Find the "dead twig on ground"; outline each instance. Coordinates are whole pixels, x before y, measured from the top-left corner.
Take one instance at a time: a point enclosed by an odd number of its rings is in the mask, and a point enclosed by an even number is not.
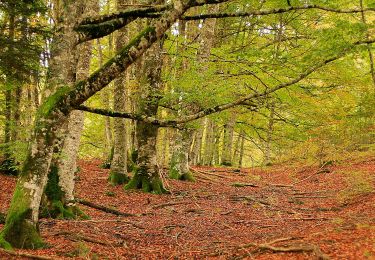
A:
[[[252,183],[243,183],[235,182],[237,183],[232,183],[231,186],[236,187],[259,187],[259,186]]]
[[[107,207],[90,202],[82,199],[77,199],[77,202],[83,205],[100,210],[107,213],[113,214],[118,216],[131,217],[138,216],[140,215],[134,214],[121,212],[117,210]]]

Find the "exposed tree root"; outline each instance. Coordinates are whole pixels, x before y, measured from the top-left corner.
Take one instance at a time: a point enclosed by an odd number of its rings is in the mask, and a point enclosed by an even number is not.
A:
[[[30,259],[41,260],[52,260],[56,258],[52,258],[43,256],[34,255],[25,253],[20,253],[13,251],[5,250],[0,248],[0,252],[2,252],[9,255],[17,257],[25,257]]]
[[[93,238],[87,237],[81,234],[74,234],[70,232],[64,231],[60,232],[57,233],[53,235],[56,235],[54,236],[63,235],[69,237],[69,239],[73,240],[74,241],[84,241],[88,242],[103,245],[108,246],[112,245],[110,243],[102,240],[98,240]]]
[[[242,249],[244,249],[252,247],[256,248],[251,252],[247,252],[243,257],[246,257],[253,253],[256,253],[262,251],[270,251],[275,253],[284,252],[294,252],[298,253],[305,252],[309,252],[313,253],[316,257],[317,259],[322,260],[326,260],[330,259],[329,257],[322,252],[318,246],[310,244],[305,244],[289,246],[283,246],[281,247],[273,246],[273,244],[286,241],[296,239],[294,238],[280,238],[282,239],[277,239],[267,243],[262,244],[250,243],[243,245],[242,245],[237,248]]]
[[[149,175],[142,172],[143,171],[139,169],[135,171],[135,172],[132,179],[129,182],[129,183],[124,186],[125,190],[138,189],[140,189],[144,191],[144,192],[148,192],[158,194],[163,194],[170,193],[164,186],[162,179],[158,176],[149,176]]]
[[[110,208],[100,205],[84,200],[80,199],[77,199],[77,202],[83,205],[100,210],[107,213],[113,214],[119,216],[123,216],[128,217],[139,216],[135,214],[121,212],[114,209]]]

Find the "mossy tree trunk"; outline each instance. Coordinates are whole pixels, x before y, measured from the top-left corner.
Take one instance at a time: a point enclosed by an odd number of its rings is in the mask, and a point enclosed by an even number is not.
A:
[[[38,231],[38,223],[39,207],[41,199],[47,179],[47,175],[52,157],[53,149],[57,139],[58,129],[65,122],[66,116],[59,110],[49,112],[44,116],[39,115],[39,117],[36,121],[35,129],[32,141],[29,145],[29,149],[28,156],[24,163],[22,171],[17,183],[15,192],[7,216],[5,225],[0,234],[0,247],[10,248],[11,246],[21,248],[34,248],[41,247],[43,243]],[[55,98],[53,95],[51,98]]]
[[[123,184],[129,181],[127,174],[127,151],[126,132],[125,119],[119,118],[114,118],[114,150],[110,170],[109,182],[113,185],[118,185]],[[125,109],[126,101],[125,103],[126,95],[126,75],[124,74],[115,80],[114,87],[114,111],[118,111],[123,112]],[[127,29],[123,28],[117,32],[116,41],[116,51],[120,50],[123,45],[128,41],[128,36]],[[117,0],[117,7],[119,11],[125,9],[129,1]]]
[[[59,141],[54,150],[55,154],[52,161],[44,199],[42,207],[42,215],[57,218],[67,218],[86,217],[74,202],[74,197],[75,175],[77,168],[76,162],[84,120],[84,115],[82,111],[72,111],[67,119],[67,123],[60,129],[59,137]],[[51,74],[51,87],[59,88],[59,85],[53,85],[53,83],[71,85],[78,81],[85,79],[89,74],[92,47],[90,41],[82,44],[76,48],[74,46],[74,33],[70,31],[69,24],[79,19],[82,15],[95,14],[92,7],[96,0],[86,1],[76,1],[74,5],[67,9],[62,6],[55,6],[65,11],[58,12],[66,18],[62,25],[66,29],[68,37],[63,37],[65,43],[61,46],[56,46],[56,51],[52,59],[51,70],[56,71],[60,70],[65,76],[65,78],[57,79],[55,74]],[[73,61],[62,56],[66,55],[69,51]],[[59,38],[58,41],[63,41]]]
[[[182,130],[178,130],[176,133],[172,156],[170,162],[169,173],[169,177],[173,179],[182,180],[193,181],[194,178],[189,169],[189,155],[192,130],[184,129]]]
[[[157,150],[156,148],[158,132],[158,127],[144,122],[138,122],[137,126],[138,156],[137,165],[133,172],[133,177],[125,187],[125,189],[141,189],[146,192],[151,192],[159,194],[167,192],[160,177],[159,166],[157,159]],[[150,48],[144,58],[142,72],[143,70],[143,76],[140,82],[142,87],[141,94],[141,98],[138,110],[139,113],[149,116],[156,116],[158,109],[158,104],[162,87],[161,73],[162,67],[162,54],[161,54],[163,43],[162,41]],[[158,3],[160,4],[165,1],[159,1]]]

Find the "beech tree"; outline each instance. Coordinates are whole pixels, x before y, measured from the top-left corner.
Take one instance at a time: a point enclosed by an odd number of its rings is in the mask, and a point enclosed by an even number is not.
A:
[[[56,83],[52,83],[51,93],[39,108],[35,120],[34,132],[29,144],[28,154],[22,168],[7,216],[5,225],[0,234],[0,246],[7,248],[15,247],[32,248],[44,246],[38,230],[39,207],[53,157],[54,149],[65,136],[64,129],[74,109],[115,117],[133,119],[139,121],[138,139],[140,148],[139,164],[137,169],[137,173],[129,183],[127,188],[141,188],[147,191],[163,192],[164,188],[157,171],[157,165],[155,161],[155,144],[157,127],[176,127],[218,112],[236,107],[249,101],[268,96],[275,92],[293,85],[304,79],[317,70],[355,50],[357,46],[371,44],[375,41],[371,37],[355,39],[340,46],[340,48],[328,51],[326,55],[316,57],[302,66],[299,70],[288,77],[265,88],[242,95],[233,100],[218,104],[178,118],[166,119],[160,119],[156,116],[157,104],[147,102],[157,100],[159,97],[152,98],[152,91],[158,89],[159,74],[152,75],[156,70],[158,74],[159,67],[160,42],[165,36],[166,31],[179,19],[194,20],[231,17],[243,17],[255,15],[264,15],[287,12],[295,10],[317,9],[330,12],[353,13],[363,12],[365,8],[347,10],[337,9],[313,5],[295,6],[267,10],[225,13],[210,13],[199,15],[184,15],[189,8],[202,5],[229,2],[229,0],[182,0],[167,4],[132,10],[127,10],[112,14],[86,18],[78,22],[79,4],[68,1],[62,1],[64,9],[64,20],[62,28],[56,32],[57,50],[60,64],[65,64],[55,74]],[[145,52],[145,59],[155,71],[146,71],[150,67],[145,67],[146,87],[145,95],[146,100],[137,113],[130,113],[85,107],[83,103],[119,76]],[[86,78],[77,82],[73,76],[76,68],[75,52],[78,44],[105,36],[123,27],[138,18],[152,18],[151,23],[125,46],[118,51],[116,55],[95,72]]]

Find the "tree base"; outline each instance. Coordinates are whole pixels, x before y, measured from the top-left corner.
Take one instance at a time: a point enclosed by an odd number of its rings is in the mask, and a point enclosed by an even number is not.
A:
[[[221,165],[224,166],[230,167],[233,166],[231,162],[222,162]]]
[[[172,179],[184,181],[195,181],[195,180],[191,172],[189,172],[181,174],[177,170],[173,169],[171,171],[170,169],[169,175],[168,175],[170,179]]]
[[[115,185],[119,185],[124,184],[128,182],[129,182],[130,178],[125,174],[117,172],[111,171],[109,176],[108,179],[109,183],[115,186]]]
[[[69,206],[64,206],[62,202],[60,201],[53,201],[50,206],[44,208],[41,212],[40,218],[41,217],[59,219],[80,219],[84,220],[86,219],[90,219],[90,217],[82,211],[79,207],[75,205]]]
[[[21,216],[17,219],[8,220],[6,224],[0,234],[0,247],[8,250],[12,250],[14,246],[15,248],[30,249],[35,249],[44,247],[45,245],[36,227],[26,219]]]
[[[127,190],[136,189],[140,189],[144,191],[144,192],[148,192],[156,194],[161,194],[170,193],[165,189],[161,180],[159,177],[150,177],[149,175],[145,174],[139,173],[139,169],[137,172],[135,172],[133,177],[127,185],[125,185],[124,189]]]

